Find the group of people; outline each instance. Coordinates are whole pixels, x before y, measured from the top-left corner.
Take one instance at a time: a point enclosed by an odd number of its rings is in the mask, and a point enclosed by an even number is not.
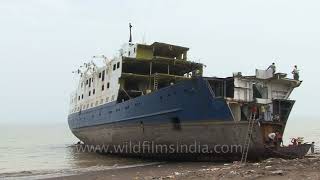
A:
[[[279,145],[282,146],[283,146],[283,139],[282,134],[278,131],[274,132],[268,134],[268,138],[267,143],[270,145],[275,146],[275,147]],[[297,146],[302,144],[303,140],[302,138],[292,138],[291,140],[292,146]],[[315,142],[312,142],[311,145],[310,150],[313,155],[315,152]]]
[[[299,80],[299,71],[297,67],[297,65],[295,65],[291,73],[293,74],[293,78],[296,80]],[[272,63],[267,69],[267,70],[272,69],[272,73],[275,74],[276,72],[276,67],[275,63]]]
[[[268,105],[260,105],[259,107],[255,105],[254,104],[251,108],[251,115],[253,119],[258,120],[272,121],[274,117],[272,117],[271,106],[267,104]]]
[[[299,138],[292,138],[291,140],[292,146],[296,146],[301,144],[303,142],[299,141]],[[310,150],[313,155],[315,152],[315,142],[312,142],[311,145]]]

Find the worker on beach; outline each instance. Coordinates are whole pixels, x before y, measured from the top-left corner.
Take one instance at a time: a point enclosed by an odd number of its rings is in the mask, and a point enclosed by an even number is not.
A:
[[[293,146],[294,146],[298,145],[297,140],[296,138],[292,138],[291,142]]]
[[[315,142],[312,142],[310,149],[311,149],[311,153],[314,154],[315,152]]]
[[[295,65],[293,71],[292,72],[294,80],[299,80],[299,69],[298,71],[297,65]]]
[[[267,69],[267,70],[272,69],[273,76],[275,74],[276,70],[276,68],[275,63],[272,63]]]
[[[276,133],[273,132],[268,134],[268,139],[267,143],[271,144],[270,145],[274,144],[275,139],[276,137]]]
[[[280,146],[283,146],[283,141],[282,134],[281,133],[277,131],[276,134],[277,143],[278,141],[280,144]]]

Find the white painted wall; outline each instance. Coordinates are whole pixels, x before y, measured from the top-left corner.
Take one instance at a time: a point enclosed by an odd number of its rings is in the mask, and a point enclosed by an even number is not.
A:
[[[120,88],[119,79],[121,75],[122,69],[122,57],[117,57],[108,62],[107,64],[101,67],[97,67],[95,72],[90,72],[84,73],[84,75],[80,78],[76,92],[72,94],[71,100],[72,98],[71,104],[71,108],[69,113],[79,112],[80,110],[84,110],[89,109],[93,107],[99,106],[106,103],[112,102],[117,100],[119,88]],[[92,83],[90,88],[88,83],[86,86],[86,81],[91,78],[94,78]],[[102,80],[102,74],[104,70],[105,72],[104,82]],[[99,73],[101,73],[101,77],[99,79]],[[101,89],[104,84],[104,90]],[[93,94],[93,90],[95,90],[95,94]],[[109,82],[109,88],[107,87]],[[89,96],[89,92],[92,94]],[[115,65],[115,70],[113,69]],[[83,94],[83,99],[81,98]],[[80,95],[80,100],[78,99]],[[81,87],[82,82],[83,86]]]

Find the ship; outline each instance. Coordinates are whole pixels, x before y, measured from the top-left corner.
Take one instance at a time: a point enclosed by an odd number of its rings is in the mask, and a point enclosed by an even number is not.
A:
[[[112,58],[108,58],[103,55],[94,57],[95,61],[100,61],[100,65],[93,61],[84,64],[76,71],[78,82],[76,89],[71,96],[68,124],[73,134],[85,144],[103,147],[106,153],[129,154],[152,157],[161,154],[163,158],[172,155],[181,157],[186,156],[199,157],[209,155],[216,158],[243,158],[243,151],[232,151],[232,147],[236,145],[247,148],[245,157],[261,157],[270,156],[270,150],[280,147],[279,143],[270,143],[269,135],[276,132],[283,135],[285,131],[286,124],[295,101],[289,98],[293,90],[301,85],[302,81],[288,77],[285,73],[275,72],[271,69],[265,70],[255,69],[254,75],[246,76],[239,72],[230,73],[230,77],[203,77],[204,64],[190,60],[188,54],[189,48],[182,46],[167,43],[155,42],[151,44],[141,43],[132,43],[130,32],[130,40],[120,48],[119,54]],[[218,67],[213,67],[218,71]]]

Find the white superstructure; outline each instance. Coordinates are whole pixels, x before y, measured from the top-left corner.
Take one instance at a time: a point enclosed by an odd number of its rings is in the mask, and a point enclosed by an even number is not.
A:
[[[202,74],[202,64],[187,61],[187,52],[189,48],[164,43],[156,42],[150,45],[142,44],[133,44],[130,42],[123,45],[119,51],[119,55],[109,60],[104,56],[94,57],[97,58],[103,59],[103,64],[99,66],[95,62],[85,63],[77,72],[80,76],[79,82],[76,91],[71,95],[70,114],[102,105],[108,103],[116,101],[119,99],[125,101],[126,98],[119,96],[119,92],[124,93],[126,97],[135,97],[141,95],[147,94],[157,89],[158,83],[163,86],[169,86],[167,80],[170,78],[175,81],[186,78],[184,74]],[[138,80],[133,77],[139,77]],[[163,80],[164,82],[157,82]]]
[[[71,96],[70,108],[71,107],[69,114],[92,108],[93,107],[99,106],[106,103],[112,102],[117,100],[118,92],[120,87],[119,83],[119,79],[121,75],[122,69],[121,71],[122,65],[122,56],[114,57],[113,59],[109,60],[103,56],[104,62],[102,66],[98,66],[92,62],[84,64],[84,71],[79,71],[80,77],[77,89]],[[123,52],[127,51],[121,50]]]

